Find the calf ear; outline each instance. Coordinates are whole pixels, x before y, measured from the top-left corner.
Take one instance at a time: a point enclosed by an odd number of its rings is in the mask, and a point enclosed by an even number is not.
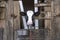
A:
[[[24,12],[20,12],[20,15],[25,16],[27,14]]]
[[[34,12],[34,16],[39,16],[40,13],[38,12]]]

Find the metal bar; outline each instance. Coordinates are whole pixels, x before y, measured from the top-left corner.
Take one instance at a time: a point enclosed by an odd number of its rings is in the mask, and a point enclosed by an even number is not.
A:
[[[24,12],[23,4],[22,0],[20,0],[19,3],[20,7],[20,11],[23,12]]]
[[[34,12],[38,12],[38,7],[34,7]],[[38,0],[34,0],[34,4],[37,4],[38,2]]]
[[[24,27],[24,29],[28,29],[28,27],[26,21],[25,16],[22,16],[23,23]]]
[[[35,19],[35,29],[39,29],[38,19]]]

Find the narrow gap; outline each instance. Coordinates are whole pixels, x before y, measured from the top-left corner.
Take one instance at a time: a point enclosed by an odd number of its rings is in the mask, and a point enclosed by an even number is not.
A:
[[[24,12],[20,12],[20,16],[21,15],[25,16],[27,11],[29,10],[33,10],[34,12],[34,0],[22,0],[23,2]],[[45,16],[44,13],[40,13],[40,9],[42,11],[44,11],[44,7],[43,6],[38,8],[38,13],[35,15],[39,16],[37,15],[42,14],[41,17],[44,17]],[[41,28],[44,29],[45,25],[44,19],[40,19],[40,23],[39,21],[40,26],[39,24],[40,30]],[[22,22],[23,22],[21,17],[21,27],[22,29],[23,27],[23,23]],[[44,0],[40,0],[42,4],[43,2],[44,4]]]
[[[44,19],[40,19],[40,29],[44,29],[45,25],[45,23]],[[43,11],[41,12],[44,12],[44,6],[40,7],[40,9],[42,11],[39,12]],[[44,17],[46,15],[43,13],[39,13],[41,14],[41,17]],[[41,0],[41,3],[44,3],[44,0]]]
[[[30,10],[34,11],[34,0],[22,0],[24,9],[24,12],[20,12],[20,15],[23,16],[25,16],[26,18],[26,22],[27,20],[27,18],[26,13],[29,9]],[[20,21],[21,24],[21,29],[24,29],[23,26],[24,28],[23,24],[22,17],[20,18],[21,20],[20,19],[21,23]]]

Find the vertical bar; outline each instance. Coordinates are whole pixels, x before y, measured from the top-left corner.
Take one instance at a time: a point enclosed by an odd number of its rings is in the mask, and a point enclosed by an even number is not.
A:
[[[26,21],[25,16],[22,16],[23,23],[24,27],[24,29],[28,29],[28,27]]]
[[[22,0],[20,2],[19,0],[20,7],[20,11],[23,12],[24,12],[23,4]]]
[[[39,29],[38,19],[35,19],[35,29]]]
[[[3,30],[4,32],[3,28],[0,28],[0,40],[3,40]]]
[[[34,11],[35,13],[38,12],[38,7],[34,7]],[[34,4],[37,4],[38,2],[38,0],[34,0]]]

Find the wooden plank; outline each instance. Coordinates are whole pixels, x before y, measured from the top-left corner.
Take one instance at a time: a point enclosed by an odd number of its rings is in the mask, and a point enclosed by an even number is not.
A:
[[[7,0],[0,0],[1,1],[9,1]]]
[[[11,14],[13,14],[13,2],[14,1],[10,0],[6,3],[6,10],[7,8],[6,12],[6,16],[5,14],[6,19],[5,20],[5,26],[7,26],[3,29],[6,30],[4,32],[5,36],[4,34],[4,39],[2,40],[13,40],[13,17],[11,17]]]
[[[52,11],[51,6],[51,0],[45,0],[49,2],[50,6],[51,7],[47,7],[43,8],[46,9],[44,10],[48,12],[45,13],[45,17],[48,18],[50,18],[50,20],[45,20],[45,29],[48,31],[47,36],[44,37],[46,37],[45,40],[52,40],[51,36],[52,38],[52,31],[51,20],[52,20],[51,13],[52,15],[51,9]]]
[[[20,29],[20,11],[18,10],[20,10],[19,6],[19,2],[18,1],[14,1],[14,14],[16,17],[14,19],[14,30],[19,29]]]
[[[5,1],[1,1],[0,4],[0,8],[5,8]]]
[[[13,14],[14,14],[14,10],[13,7],[14,5],[12,0],[9,0],[8,3],[8,13],[7,17],[8,15],[7,21],[8,19],[8,28],[9,26],[8,31],[9,29],[8,34],[8,39],[6,40],[13,40],[14,39],[13,36],[13,29],[14,31],[13,26],[13,17],[10,16]]]
[[[5,2],[1,2],[0,7],[0,40],[3,40],[4,36],[4,32],[5,24],[5,7],[2,8],[1,6],[5,5]]]
[[[55,17],[54,20],[56,20],[52,22],[54,22],[54,30],[56,35],[54,36],[56,36],[56,40],[59,40],[60,38],[60,17]],[[54,4],[55,10],[55,15],[59,15],[60,13],[60,0],[54,0],[54,2],[55,6]]]
[[[0,4],[0,20],[4,20],[5,12],[5,4],[6,4],[3,0]]]
[[[41,3],[39,4],[35,4],[36,7],[41,7],[42,6],[46,7],[50,7],[50,4],[46,3]]]
[[[0,11],[0,20],[4,20],[5,18],[5,8],[1,8]]]

